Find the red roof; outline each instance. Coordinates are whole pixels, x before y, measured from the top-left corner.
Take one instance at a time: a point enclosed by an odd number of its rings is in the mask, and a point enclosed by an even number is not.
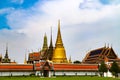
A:
[[[67,64],[53,64],[54,68],[54,70],[80,70],[89,71],[87,70],[97,71],[98,69],[98,65],[97,64],[93,65],[95,64],[69,64],[65,63]],[[37,63],[36,66],[36,70],[40,70],[40,63]]]
[[[78,71],[76,70],[81,71],[97,71],[98,69],[98,65],[88,64],[69,64],[65,63],[67,64],[53,64],[55,72],[57,70],[58,71],[62,70],[66,70],[70,71],[70,70],[74,71]],[[33,64],[0,64],[0,71],[33,71]],[[34,69],[38,70],[42,69],[40,67],[40,65],[44,64],[43,63],[40,63],[35,65],[37,67]],[[49,68],[47,67],[45,66],[45,68]],[[50,66],[52,66],[51,64]]]
[[[0,64],[0,71],[32,71],[33,69],[33,65],[28,64],[30,65],[26,64]]]
[[[34,53],[30,53],[29,56],[29,60],[28,61],[40,60],[40,55],[41,57],[40,52],[32,52]]]
[[[86,70],[84,71],[89,70],[98,70],[98,65],[91,65],[87,64],[89,65],[83,64],[54,64],[54,69],[57,70]]]

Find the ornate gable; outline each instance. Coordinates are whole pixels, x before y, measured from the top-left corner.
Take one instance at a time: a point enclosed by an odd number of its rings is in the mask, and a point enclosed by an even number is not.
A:
[[[110,48],[108,54],[106,56],[110,59],[117,59],[118,58],[113,49],[114,48]]]

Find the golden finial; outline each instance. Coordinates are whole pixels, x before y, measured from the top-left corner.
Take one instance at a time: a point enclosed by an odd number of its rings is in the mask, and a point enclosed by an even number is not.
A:
[[[24,65],[25,64],[27,64],[26,55],[25,53]]]

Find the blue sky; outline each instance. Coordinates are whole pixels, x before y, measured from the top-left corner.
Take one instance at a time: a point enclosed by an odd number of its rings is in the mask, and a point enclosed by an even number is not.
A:
[[[66,53],[68,58],[72,55],[72,60],[82,60],[85,56],[86,53],[91,50],[94,49],[105,46],[113,46],[114,50],[120,58],[120,45],[119,47],[120,41],[120,36],[119,38],[120,30],[120,22],[119,24],[120,18],[120,0],[0,0],[0,48],[0,52],[4,57],[6,43],[8,43],[9,47],[9,55],[12,60],[16,60],[19,63],[23,63],[25,54],[29,55],[28,54],[29,52],[36,51],[40,50],[42,48],[43,40],[44,33],[46,33],[48,38],[48,43],[49,45],[50,35],[50,28],[52,25],[53,31],[53,45],[55,45],[56,38],[57,32],[57,22],[59,18],[61,21],[61,29],[63,41],[64,45],[66,49]]]

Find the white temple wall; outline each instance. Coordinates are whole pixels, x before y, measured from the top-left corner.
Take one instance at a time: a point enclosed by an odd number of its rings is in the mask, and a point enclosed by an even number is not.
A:
[[[60,71],[62,72],[58,71],[60,72],[56,71],[55,74],[57,76],[78,76],[76,75],[80,76],[84,76],[87,75],[85,76],[90,75],[92,76],[97,75],[97,72],[82,72],[84,71],[80,72],[76,71],[77,72],[73,71]]]
[[[0,76],[27,76],[31,74],[33,72],[0,72]]]
[[[91,76],[98,75],[96,73],[98,72],[89,72],[79,71],[81,72],[77,71],[55,71],[55,76],[85,76],[90,75]],[[33,72],[0,72],[0,76],[27,76],[31,74]],[[36,71],[35,75],[37,76],[41,76],[41,72],[40,71]],[[53,72],[51,71],[49,71],[49,77],[53,76]]]

